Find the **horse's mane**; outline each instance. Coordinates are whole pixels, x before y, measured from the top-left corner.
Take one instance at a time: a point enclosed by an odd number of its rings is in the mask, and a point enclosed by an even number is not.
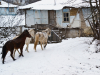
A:
[[[25,35],[25,33],[29,33],[28,30],[24,30],[22,34],[18,35],[20,36],[16,38],[19,38],[26,36]]]
[[[51,31],[48,27],[47,29],[42,31],[43,32]]]

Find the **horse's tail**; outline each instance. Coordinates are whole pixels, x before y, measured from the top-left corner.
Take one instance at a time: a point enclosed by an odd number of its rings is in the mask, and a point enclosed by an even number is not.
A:
[[[35,37],[35,39],[34,48],[36,52],[36,47],[38,43],[39,39],[39,35],[36,34]]]
[[[5,58],[7,52],[6,45],[4,45],[2,49],[2,59]]]

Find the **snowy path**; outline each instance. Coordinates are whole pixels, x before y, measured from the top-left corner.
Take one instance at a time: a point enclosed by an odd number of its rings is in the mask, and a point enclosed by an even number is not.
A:
[[[13,61],[9,53],[7,54],[6,58],[5,62],[6,61],[4,65],[2,64],[2,60],[0,60],[0,75],[100,75],[100,67],[98,68],[96,68],[96,66],[100,66],[100,53],[94,53],[88,52],[90,46],[85,42],[92,40],[92,38],[86,38],[82,37],[84,38],[75,38],[73,39],[71,38],[67,40],[62,40],[64,41],[60,43],[48,44],[45,50],[42,51],[40,45],[37,46],[37,51],[36,53],[33,49],[34,44],[30,44],[29,47],[29,53],[26,52],[24,46],[24,57],[18,57],[18,52],[16,52],[15,58],[18,60],[14,61]],[[0,56],[1,58],[1,54]]]

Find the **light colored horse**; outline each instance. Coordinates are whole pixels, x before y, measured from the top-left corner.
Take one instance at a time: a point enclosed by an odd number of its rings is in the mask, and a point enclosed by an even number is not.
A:
[[[25,44],[26,44],[26,48],[27,52],[29,52],[28,49],[31,39],[32,38],[26,37]],[[28,30],[31,36],[34,38],[35,34],[35,31],[33,29],[29,29],[31,30]],[[13,56],[14,55],[15,56],[16,49],[15,48]],[[13,39],[17,38],[19,36],[15,36]],[[17,50],[19,54],[21,53]]]
[[[41,45],[41,47],[42,51],[43,50],[42,45],[43,43],[44,47],[45,48],[47,44],[48,36],[50,37],[51,35],[51,29],[47,28],[48,29],[41,31],[43,32],[37,32],[35,36],[35,40],[34,47],[36,53],[36,47],[38,43],[39,41]]]

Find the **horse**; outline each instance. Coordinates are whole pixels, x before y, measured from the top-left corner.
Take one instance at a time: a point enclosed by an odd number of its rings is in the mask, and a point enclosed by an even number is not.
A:
[[[2,51],[2,60],[3,58],[2,62],[4,65],[4,62],[6,55],[8,52],[9,50],[11,54],[10,55],[14,61],[17,60],[13,57],[13,53],[14,49],[16,49],[20,48],[20,52],[21,52],[19,56],[19,57],[23,56],[23,45],[24,47],[26,37],[31,37],[30,32],[29,34],[28,30],[24,30],[22,34],[18,37],[15,39],[7,41],[3,46]]]
[[[42,45],[43,43],[44,47],[45,48],[47,44],[48,36],[50,37],[51,35],[51,29],[47,28],[48,29],[41,31],[43,32],[37,32],[35,35],[35,39],[34,48],[36,53],[36,47],[38,43],[39,41],[41,45],[41,47],[42,51],[43,50]]]
[[[28,51],[26,52],[30,52],[28,50],[29,44],[31,40],[31,38],[27,37],[26,38],[25,42],[26,46],[26,49],[24,49]],[[34,38],[35,34],[35,31],[33,29],[29,29],[31,30],[28,30],[31,36]],[[13,56],[15,57],[15,54],[16,50],[17,50],[20,55],[20,51],[19,53],[18,49],[15,49],[14,52]],[[19,36],[15,36],[13,39],[17,38]]]

